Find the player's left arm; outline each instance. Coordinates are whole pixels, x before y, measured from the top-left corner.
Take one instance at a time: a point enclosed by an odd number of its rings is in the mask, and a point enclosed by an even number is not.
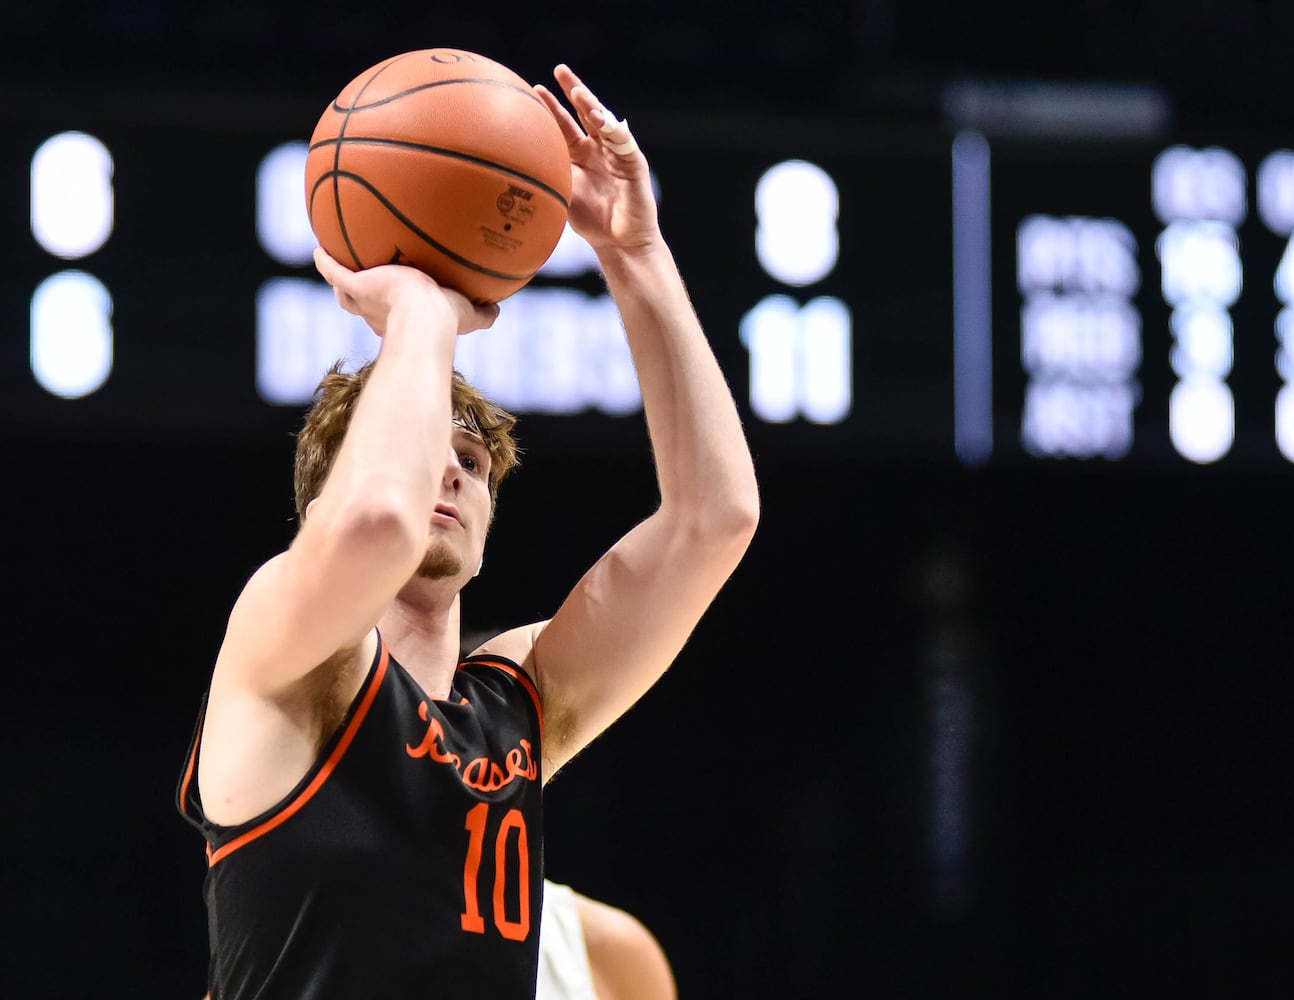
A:
[[[540,690],[545,712],[545,774],[547,778],[635,703],[666,671],[747,550],[759,517],[759,499],[754,467],[734,399],[695,312],[671,252],[660,231],[648,164],[624,122],[617,121],[567,67],[561,65],[554,74],[579,118],[578,122],[546,88],[536,88],[559,122],[571,148],[574,179],[570,224],[594,248],[623,320],[640,383],[660,494],[657,510],[626,533],[584,574],[547,624],[530,632],[533,642],[524,661]],[[596,502],[600,488],[593,468],[574,491],[586,502]]]

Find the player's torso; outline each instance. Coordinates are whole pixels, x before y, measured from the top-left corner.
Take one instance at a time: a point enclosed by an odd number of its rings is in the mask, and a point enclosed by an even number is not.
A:
[[[271,985],[267,996],[333,997],[354,996],[510,996],[532,990],[542,894],[542,813],[538,706],[531,685],[510,664],[465,666],[457,672],[451,698],[435,702],[383,651],[336,735],[325,747],[318,763],[279,807],[239,827],[207,829],[211,864],[206,885],[218,984],[241,996],[240,986]]]

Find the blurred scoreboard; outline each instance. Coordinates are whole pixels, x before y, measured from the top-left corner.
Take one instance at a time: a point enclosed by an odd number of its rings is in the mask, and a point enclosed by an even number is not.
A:
[[[993,296],[992,413],[962,412],[963,449],[973,453],[991,419],[994,448],[1019,448],[1031,457],[1097,457],[1136,464],[1184,461],[1200,465],[1286,462],[1294,460],[1294,371],[1289,352],[1294,345],[1294,254],[1294,152],[1260,141],[1178,143],[1018,146],[989,151],[994,274],[978,284]],[[982,334],[973,311],[957,343],[974,347]],[[973,364],[959,373],[965,381],[985,376]]]
[[[1086,462],[1127,467],[1278,467],[1294,459],[1294,311],[1294,152],[1273,136],[1013,139],[936,125],[898,128],[851,121],[655,115],[630,115],[654,170],[663,227],[759,453],[795,457],[810,449],[848,458],[980,466]],[[0,280],[0,419],[9,433],[175,433],[232,436],[294,430],[319,376],[338,357],[359,364],[378,349],[372,333],[338,308],[312,268],[302,180],[303,150],[320,108],[294,100],[248,102],[232,95],[45,95],[5,106],[6,149],[0,156],[5,264]],[[592,449],[615,447],[642,407],[618,318],[586,245],[569,231],[543,273],[506,302],[496,327],[461,339],[458,366],[524,421],[525,437]]]

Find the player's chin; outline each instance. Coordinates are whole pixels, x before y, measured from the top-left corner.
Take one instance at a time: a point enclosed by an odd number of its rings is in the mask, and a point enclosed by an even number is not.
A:
[[[459,576],[463,570],[463,564],[461,558],[446,546],[433,544],[425,554],[415,575],[418,579],[433,580],[443,580]]]

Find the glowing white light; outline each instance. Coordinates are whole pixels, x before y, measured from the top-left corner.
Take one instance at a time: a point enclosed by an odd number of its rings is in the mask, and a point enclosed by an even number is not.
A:
[[[275,405],[295,405],[309,402],[320,380],[334,361],[343,360],[348,367],[354,367],[376,356],[381,341],[360,318],[340,309],[330,287],[318,281],[302,278],[275,278],[267,281],[258,289],[256,301],[256,388],[262,399]]]
[[[843,301],[832,297],[819,297],[808,302],[802,311],[802,326],[798,375],[800,384],[801,411],[806,419],[816,424],[833,424],[841,422],[852,409],[852,327],[850,311]]]
[[[1244,166],[1232,152],[1216,147],[1201,149],[1173,145],[1158,156],[1152,168],[1152,201],[1158,217],[1167,224],[1157,240],[1156,251],[1162,264],[1162,295],[1174,309],[1170,324],[1175,341],[1170,353],[1170,365],[1181,380],[1174,386],[1169,399],[1169,433],[1175,449],[1186,459],[1200,464],[1216,461],[1230,450],[1235,437],[1234,396],[1223,380],[1231,371],[1233,356],[1233,324],[1226,310],[1239,298],[1243,285],[1243,271],[1236,228],[1247,216],[1247,180]]]
[[[1170,437],[1177,451],[1189,460],[1201,464],[1216,461],[1227,453],[1234,441],[1234,401],[1230,390],[1225,383],[1207,376],[1194,376],[1182,380],[1174,388],[1170,396],[1169,417]]]
[[[1138,401],[1139,388],[1135,382],[1095,383],[1088,384],[1064,379],[1056,380],[1032,379],[1027,386],[1021,429],[1021,441],[1026,450],[1035,455],[1054,457],[1087,457],[1100,455],[1108,459],[1119,459],[1126,454],[1132,443],[1132,413]]]
[[[1142,359],[1141,317],[1132,300],[1141,283],[1136,240],[1128,226],[1114,218],[1027,216],[1017,229],[1017,283],[1023,297],[1021,312],[1021,363],[1029,376],[1021,422],[1021,442],[1027,451],[1038,456],[1120,459],[1128,452],[1133,440],[1133,412],[1140,400],[1141,388],[1135,376]]]
[[[1067,291],[1092,293],[1107,292],[1131,297],[1139,290],[1141,277],[1137,259],[1137,242],[1130,229],[1119,220],[1078,217],[1060,218],[1034,215],[1022,220],[1017,233],[1017,280],[1020,291],[1025,293],[1063,289]]]
[[[576,414],[595,409],[614,416],[637,412],[642,406],[635,370],[614,301],[605,293],[593,296],[567,288],[526,287],[509,297],[493,327],[458,338],[454,364],[479,388],[499,404],[518,413]],[[276,278],[263,283],[257,294],[256,386],[261,398],[274,405],[298,405],[310,401],[321,377],[334,362],[340,360],[350,370],[376,357],[382,343],[362,320],[338,308],[331,288],[316,280],[301,278]]]
[[[1276,363],[1278,372],[1283,382],[1294,383],[1294,306],[1285,306],[1278,315],[1275,326],[1278,348],[1276,354]]]
[[[1259,214],[1265,225],[1277,235],[1288,236],[1294,233],[1294,151],[1280,150],[1268,155],[1259,165],[1256,176],[1257,184],[1257,206]]]
[[[740,338],[749,353],[750,404],[753,412],[764,421],[782,423],[794,419],[798,412],[798,389],[796,375],[799,325],[798,304],[788,296],[777,295],[765,298],[743,317],[740,328]]]
[[[94,276],[71,269],[46,278],[37,288],[31,302],[30,363],[32,372],[38,383],[52,394],[68,399],[86,396],[102,386],[111,372],[113,361],[112,299],[106,288]]]
[[[1276,439],[1280,451],[1287,460],[1294,462],[1294,386],[1287,384],[1280,389],[1276,397],[1275,414]]]
[[[1294,304],[1294,237],[1287,242],[1273,277],[1273,288],[1279,301],[1286,304]]]
[[[30,218],[32,232],[38,243],[50,254],[65,259],[82,258],[98,250],[109,239],[114,225],[113,158],[101,141],[83,132],[69,131],[48,138],[37,150],[32,159]]]
[[[787,285],[804,286],[820,280],[833,270],[839,255],[838,219],[839,201],[836,185],[828,173],[816,165],[800,160],[791,160],[775,165],[762,176],[756,187],[755,200],[757,217],[756,250],[761,265],[770,276]]]
[[[1207,305],[1199,306],[1189,304],[1174,310],[1170,320],[1170,326],[1176,342],[1170,353],[1170,363],[1175,373],[1184,378],[1193,375],[1206,375],[1213,378],[1225,378],[1230,374],[1233,361],[1233,332],[1231,315],[1224,310]]]
[[[1243,222],[1247,215],[1247,183],[1245,166],[1233,152],[1217,147],[1195,149],[1184,146],[1172,146],[1163,151],[1156,159],[1152,167],[1152,203],[1158,218],[1166,224],[1182,221],[1212,220],[1235,226]]]
[[[527,286],[507,299],[494,326],[457,339],[455,365],[478,387],[502,406],[519,413],[575,414],[594,409],[615,417],[640,411],[642,403],[635,370],[616,305],[606,292],[591,296],[570,288]]]
[[[1278,346],[1276,353],[1276,369],[1284,384],[1278,393],[1276,401],[1275,426],[1277,444],[1284,456],[1294,463],[1294,306],[1286,305],[1277,316],[1275,327]]]
[[[1162,289],[1165,300],[1172,305],[1203,300],[1224,307],[1231,306],[1239,296],[1243,282],[1243,271],[1238,249],[1238,239],[1234,230],[1226,224],[1204,221],[1172,223],[1164,229],[1157,240],[1156,249],[1162,264]]]
[[[261,246],[269,256],[280,263],[291,266],[310,264],[317,241],[310,224],[305,202],[304,181],[308,144],[302,141],[281,144],[266,155],[258,165],[256,172],[256,233]]]
[[[1141,315],[1128,300],[1112,295],[1060,295],[1047,292],[1030,295],[1021,309],[1022,365],[1032,375],[1068,375],[1076,379],[1096,379],[1119,380],[1130,377],[1138,370],[1142,359]]]
[[[750,357],[750,404],[753,412],[765,421],[783,423],[801,416],[817,424],[840,423],[852,409],[852,319],[847,305],[831,296],[813,299],[803,307],[786,295],[767,296],[743,317],[738,334]]]

